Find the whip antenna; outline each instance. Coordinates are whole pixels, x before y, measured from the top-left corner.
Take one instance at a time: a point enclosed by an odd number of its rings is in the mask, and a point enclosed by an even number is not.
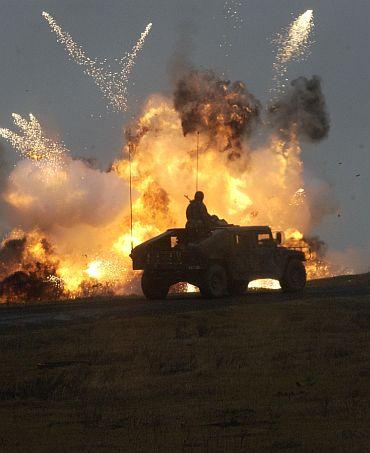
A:
[[[197,139],[196,156],[196,193],[198,190],[198,185],[199,167],[199,130],[197,133]]]
[[[130,208],[130,232],[131,248],[131,252],[133,249],[133,218],[132,197],[132,158],[131,154],[132,150],[131,149],[132,145],[130,143],[128,148],[129,152],[129,188]]]

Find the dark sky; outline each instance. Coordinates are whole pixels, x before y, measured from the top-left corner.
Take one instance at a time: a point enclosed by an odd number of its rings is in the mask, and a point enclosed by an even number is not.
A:
[[[350,244],[358,246],[369,243],[370,167],[369,87],[370,83],[370,0],[314,0],[241,0],[240,16],[245,20],[241,29],[233,30],[231,20],[225,20],[224,0],[154,0],[1,0],[0,41],[1,52],[0,91],[1,100],[0,126],[12,127],[10,113],[35,114],[52,134],[57,134],[76,155],[97,157],[103,169],[117,156],[122,144],[122,126],[134,116],[143,100],[154,91],[171,91],[169,80],[169,62],[176,47],[185,46],[195,66],[215,69],[233,80],[238,79],[245,81],[249,90],[262,101],[266,101],[271,83],[273,55],[270,38],[306,9],[314,9],[315,39],[310,57],[304,62],[290,64],[288,75],[290,79],[300,75],[310,76],[316,74],[321,77],[331,119],[330,137],[319,144],[305,146],[304,158],[307,177],[317,176],[329,182],[342,214],[329,216],[317,231],[335,248]],[[124,114],[117,114],[106,109],[104,100],[91,80],[83,74],[80,67],[70,61],[41,16],[43,10],[48,11],[75,40],[83,45],[90,57],[117,58],[132,46],[149,21],[153,23],[152,31],[132,73],[129,100],[130,110]],[[219,46],[223,34],[232,45],[228,58]],[[4,143],[8,160],[14,154]]]

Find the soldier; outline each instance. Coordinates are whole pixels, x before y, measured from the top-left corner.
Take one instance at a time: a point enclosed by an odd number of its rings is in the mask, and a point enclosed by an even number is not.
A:
[[[209,214],[206,206],[203,201],[204,199],[204,193],[200,191],[196,191],[195,195],[193,200],[189,200],[190,202],[188,206],[186,211],[186,215],[187,219],[186,228],[194,229],[199,233],[208,231],[216,227],[228,225],[228,224],[224,219],[220,219],[217,215],[211,215]]]
[[[195,194],[194,199],[190,201],[186,211],[187,222],[186,227],[189,228],[208,228],[211,222],[212,216],[208,213],[207,208],[203,201],[204,199],[204,193],[198,190]]]

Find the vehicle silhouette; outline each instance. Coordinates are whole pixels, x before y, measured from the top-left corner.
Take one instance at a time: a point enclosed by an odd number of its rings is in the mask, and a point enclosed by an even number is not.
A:
[[[281,232],[277,233],[275,239],[269,226],[240,226],[228,225],[207,230],[195,230],[187,228],[171,229],[135,247],[131,254],[134,270],[143,270],[141,283],[144,295],[149,299],[162,299],[166,297],[171,286],[180,282],[186,282],[198,287],[203,297],[211,298],[243,294],[251,280],[269,278],[278,280],[283,291],[288,292],[301,291],[306,285],[305,254],[301,251],[281,246]]]

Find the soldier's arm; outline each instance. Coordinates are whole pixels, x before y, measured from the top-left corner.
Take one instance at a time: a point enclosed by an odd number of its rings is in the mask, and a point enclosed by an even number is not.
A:
[[[203,218],[209,220],[207,219],[211,218],[211,216],[208,212],[206,205],[203,202],[202,209],[202,214]]]

